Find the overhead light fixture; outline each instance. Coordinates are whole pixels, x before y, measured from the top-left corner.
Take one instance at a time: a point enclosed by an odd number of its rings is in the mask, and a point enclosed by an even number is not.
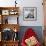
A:
[[[15,0],[15,7],[21,6],[21,2],[22,4],[24,0]]]
[[[16,1],[18,0],[15,0],[15,8],[17,3]]]

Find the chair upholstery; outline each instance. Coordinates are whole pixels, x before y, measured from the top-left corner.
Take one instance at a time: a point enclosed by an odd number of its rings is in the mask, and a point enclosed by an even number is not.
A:
[[[24,41],[27,39],[33,36],[36,38],[38,42],[37,43],[35,46],[41,46],[41,45],[38,39],[37,39],[37,35],[32,28],[28,28],[25,33],[23,38],[22,39],[21,45],[23,46],[27,46],[26,42]]]

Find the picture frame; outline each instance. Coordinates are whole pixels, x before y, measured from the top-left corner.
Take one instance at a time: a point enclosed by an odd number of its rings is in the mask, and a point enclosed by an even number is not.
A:
[[[11,15],[16,15],[18,12],[15,10],[10,10],[9,13]]]
[[[9,10],[2,10],[2,15],[9,15]]]
[[[37,19],[37,8],[35,7],[23,7],[23,19],[26,21],[36,21]]]

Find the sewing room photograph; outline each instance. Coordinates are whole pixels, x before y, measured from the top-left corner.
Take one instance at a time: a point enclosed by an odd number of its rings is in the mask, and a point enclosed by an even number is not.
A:
[[[46,46],[46,0],[0,0],[0,46]]]

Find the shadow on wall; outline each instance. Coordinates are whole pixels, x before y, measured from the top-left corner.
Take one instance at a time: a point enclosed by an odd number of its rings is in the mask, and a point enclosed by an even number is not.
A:
[[[41,35],[43,35],[42,31],[43,33],[42,26],[21,26],[20,28],[19,35],[20,43],[22,39],[25,32],[28,28],[32,28],[37,34],[37,36],[40,42],[43,43],[43,36]]]

